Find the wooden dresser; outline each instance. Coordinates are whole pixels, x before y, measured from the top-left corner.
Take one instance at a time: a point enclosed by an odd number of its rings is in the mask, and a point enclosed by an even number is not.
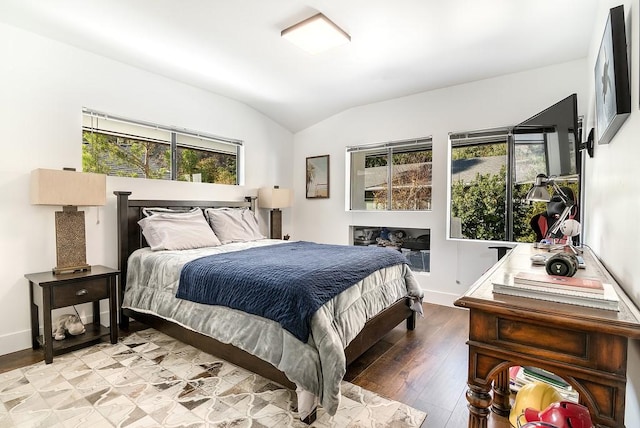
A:
[[[580,403],[588,407],[594,424],[599,427],[624,427],[628,338],[640,339],[640,312],[589,249],[585,247],[583,257],[587,268],[578,270],[577,277],[596,278],[613,285],[620,299],[619,311],[613,311],[492,293],[492,278],[524,271],[546,274],[544,266],[533,266],[530,258],[534,253],[547,251],[537,249],[531,244],[519,244],[490,269],[461,297],[455,302],[456,306],[468,308],[470,313],[468,384],[467,399],[469,403],[469,428],[486,427],[490,408],[499,415],[508,416],[510,410],[509,367],[515,365],[535,366],[552,372],[562,377],[579,393]]]

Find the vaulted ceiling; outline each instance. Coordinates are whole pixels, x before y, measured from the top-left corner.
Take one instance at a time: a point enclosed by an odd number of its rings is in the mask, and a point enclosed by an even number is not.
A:
[[[585,57],[588,53],[599,0],[307,0],[118,0],[98,1],[76,0],[1,0],[0,21],[243,102],[270,117],[291,131],[296,132],[342,111],[356,106]],[[280,37],[280,31],[320,11],[351,35],[351,43],[317,55],[307,54]]]

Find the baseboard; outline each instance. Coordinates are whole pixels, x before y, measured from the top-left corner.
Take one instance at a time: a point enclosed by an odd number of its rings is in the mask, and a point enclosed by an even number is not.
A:
[[[445,306],[454,307],[454,302],[461,296],[458,294],[450,293],[446,293],[438,291],[430,290],[424,290],[425,296],[423,301],[428,303],[440,305]]]
[[[30,349],[32,345],[31,340],[31,329],[10,333],[6,335],[0,336],[0,355],[4,355],[23,350]]]

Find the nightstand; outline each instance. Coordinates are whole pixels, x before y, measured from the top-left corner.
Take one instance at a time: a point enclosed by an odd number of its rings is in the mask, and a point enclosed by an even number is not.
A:
[[[43,346],[47,365],[52,362],[53,356],[72,351],[101,341],[103,337],[109,336],[112,345],[118,342],[116,277],[120,274],[118,270],[95,264],[90,271],[56,275],[50,271],[25,275],[29,282],[32,341],[32,346],[34,350]],[[52,310],[90,302],[93,302],[93,324],[85,324],[85,333],[75,336],[69,336],[61,341],[54,340],[52,336]],[[99,302],[104,299],[109,299],[109,329],[100,324]],[[43,311],[44,327],[44,335],[39,335],[39,308]]]

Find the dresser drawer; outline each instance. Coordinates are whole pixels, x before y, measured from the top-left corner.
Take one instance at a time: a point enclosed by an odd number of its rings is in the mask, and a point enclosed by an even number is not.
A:
[[[109,288],[107,279],[103,278],[55,286],[52,287],[52,308],[58,308],[109,298]]]

